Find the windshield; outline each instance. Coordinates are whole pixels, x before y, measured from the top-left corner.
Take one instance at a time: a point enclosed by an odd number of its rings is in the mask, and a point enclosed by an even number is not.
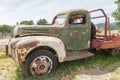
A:
[[[60,14],[62,15],[59,15],[55,18],[54,23],[55,24],[60,24],[58,25],[64,24],[66,17],[66,15],[64,14]]]

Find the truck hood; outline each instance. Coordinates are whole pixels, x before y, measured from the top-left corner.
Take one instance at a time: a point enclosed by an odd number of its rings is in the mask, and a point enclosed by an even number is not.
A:
[[[38,35],[36,34],[43,35],[52,34],[52,31],[55,31],[56,29],[60,29],[64,27],[57,25],[18,25],[14,28],[13,33],[13,37],[19,36],[32,35]]]

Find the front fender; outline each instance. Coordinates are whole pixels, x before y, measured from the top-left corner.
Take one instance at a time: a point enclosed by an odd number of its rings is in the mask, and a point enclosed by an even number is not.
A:
[[[61,62],[65,61],[66,57],[66,52],[64,44],[60,39],[54,37],[44,36],[38,36],[34,37],[33,36],[29,37],[19,40],[20,41],[15,44],[16,50],[16,54],[18,57],[18,61],[16,62],[20,63],[25,60],[26,56],[32,51],[37,48],[43,46],[47,46],[51,48],[57,53],[59,62]]]
[[[47,38],[49,39],[43,41],[42,39],[41,42],[37,45],[40,46],[47,46],[51,48],[57,53],[59,62],[61,62],[65,61],[66,57],[66,52],[64,44],[61,40],[57,38],[51,39]]]

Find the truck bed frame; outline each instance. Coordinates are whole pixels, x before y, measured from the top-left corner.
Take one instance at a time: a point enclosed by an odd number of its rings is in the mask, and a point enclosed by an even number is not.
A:
[[[91,44],[91,48],[105,49],[119,48],[120,46],[120,35],[118,34],[111,34],[110,27],[109,17],[107,16],[103,9],[98,9],[94,10],[88,12],[90,13],[93,13],[98,11],[102,12],[103,16],[91,17],[91,19],[104,18],[105,18],[104,34],[102,35],[103,34],[99,35],[96,35],[96,38],[92,40]]]

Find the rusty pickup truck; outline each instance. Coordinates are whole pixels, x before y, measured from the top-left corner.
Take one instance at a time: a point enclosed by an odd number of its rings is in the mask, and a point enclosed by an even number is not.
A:
[[[12,56],[16,63],[19,64],[24,62],[25,68],[25,72],[26,76],[38,75],[42,75],[51,73],[52,72],[56,69],[59,62],[69,61],[73,60],[80,59],[88,57],[95,55],[91,52],[90,51],[94,49],[105,50],[110,50],[111,54],[117,54],[119,53],[120,41],[120,36],[118,35],[112,35],[110,32],[109,18],[107,16],[103,10],[104,9],[98,9],[90,11],[89,11],[82,9],[73,9],[75,10],[71,10],[65,11],[60,13],[55,16],[51,25],[16,25],[12,33],[12,38],[10,43]],[[100,35],[95,34],[97,33],[96,27],[92,21],[91,20],[98,18],[105,18],[105,21],[104,34]],[[103,15],[104,16],[91,17],[90,13],[98,12],[96,11],[100,11]]]

